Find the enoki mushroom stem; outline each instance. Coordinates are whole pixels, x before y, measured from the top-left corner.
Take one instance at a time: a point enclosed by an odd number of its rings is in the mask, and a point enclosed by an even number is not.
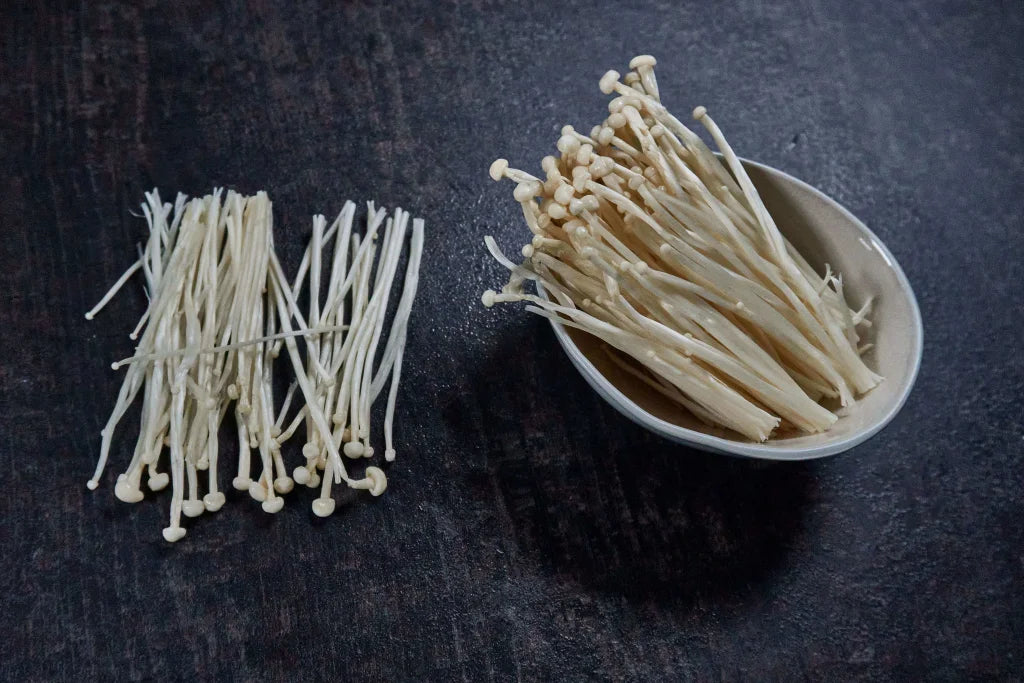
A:
[[[355,228],[356,205],[348,201],[329,229],[323,216],[314,217],[312,238],[293,284],[288,281],[274,251],[272,205],[265,192],[247,197],[229,190],[190,200],[181,194],[174,204],[163,203],[155,189],[142,206],[150,234],[138,258],[85,316],[91,320],[136,273],[144,274],[148,306],[131,336],[138,339],[135,355],[112,364],[127,371],[111,416],[102,433],[100,458],[88,488],[96,489],[114,445],[115,429],[135,398],[142,396],[141,422],[136,446],[127,469],[116,478],[115,495],[126,503],[143,500],[142,473],[148,470],[147,487],[154,492],[172,484],[169,524],[162,533],[172,543],[186,535],[181,519],[219,510],[226,503],[217,470],[230,465],[219,450],[219,433],[227,416],[233,416],[239,444],[233,486],[256,499],[267,513],[279,512],[294,483],[325,488],[312,507],[322,517],[335,509],[329,486],[333,481],[380,496],[388,484],[382,469],[368,465],[362,478],[351,477],[339,455],[355,451],[365,459],[375,454],[370,444],[372,404],[391,376],[384,428],[387,461],[395,457],[392,442],[395,399],[423,247],[423,220],[415,219],[408,239],[409,214],[398,208],[389,219],[386,211],[369,204],[366,231],[361,236]],[[282,448],[304,422],[306,426],[305,463],[289,477]],[[275,394],[273,365],[284,345],[295,378],[280,405]],[[384,335],[388,304],[404,253],[406,262],[401,297],[382,351],[377,346]],[[309,309],[304,315],[297,303],[308,274]],[[285,420],[296,395],[305,401],[286,427]],[[170,473],[157,470],[165,462]]]
[[[585,137],[566,125],[556,145],[559,155],[542,159],[545,181],[510,167],[506,159],[497,159],[488,170],[493,180],[510,179],[532,236],[518,265],[505,256],[491,237],[485,238],[486,247],[511,276],[504,288],[483,292],[483,304],[528,301],[527,310],[599,337],[619,367],[701,419],[749,440],[764,441],[784,427],[811,434],[829,429],[838,418],[818,401],[833,396],[845,407],[883,380],[862,361],[861,330],[869,326],[867,302],[858,310],[848,306],[841,276],[817,273],[782,235],[739,160],[704,106],[692,111],[720,151],[721,161],[698,136],[665,108],[654,73],[655,58],[643,54],[633,59],[626,77],[610,70],[599,81],[601,92],[617,95],[609,104],[609,116]],[[553,300],[524,292],[527,280],[542,285]]]

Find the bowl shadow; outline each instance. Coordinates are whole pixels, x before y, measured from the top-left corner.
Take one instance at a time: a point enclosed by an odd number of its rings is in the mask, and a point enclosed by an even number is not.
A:
[[[571,580],[588,589],[620,595],[629,600],[684,603],[711,596],[729,596],[749,589],[784,565],[791,551],[805,542],[805,511],[817,490],[813,464],[756,461],[705,453],[664,440],[627,420],[597,396],[565,358],[545,321],[535,319],[511,326],[487,355],[468,361],[461,399],[449,403],[443,414],[449,428],[485,441],[484,463],[466,470],[466,484],[478,502],[495,506],[496,533],[512,537],[520,556],[558,578]]]

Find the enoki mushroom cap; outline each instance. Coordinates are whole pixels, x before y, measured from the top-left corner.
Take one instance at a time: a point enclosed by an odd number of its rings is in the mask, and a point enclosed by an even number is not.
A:
[[[636,56],[630,61],[629,65],[630,69],[638,69],[642,67],[655,67],[658,61],[651,55],[644,54]]]
[[[577,152],[581,145],[580,141],[576,137],[569,135],[563,135],[558,140],[556,144],[557,149],[566,157],[569,157],[573,155]]]
[[[372,466],[366,468],[364,479],[352,481],[349,485],[353,488],[369,490],[370,494],[375,497],[379,496],[386,490],[387,484],[387,480],[383,471],[379,468]]]
[[[350,441],[344,445],[343,450],[344,454],[350,458],[360,458],[364,453],[364,447],[362,443],[358,441]]]
[[[514,190],[513,195],[516,201],[521,203],[530,201],[534,197],[541,193],[541,184],[534,182],[528,182],[526,183],[519,183]]]
[[[201,500],[193,499],[182,501],[182,512],[189,517],[197,517],[205,511],[205,505]]]
[[[619,82],[620,76],[619,72],[612,70],[608,70],[602,77],[599,82],[599,87],[602,93],[606,94],[610,94],[614,91],[615,85]]]
[[[293,470],[292,477],[295,483],[302,485],[306,485],[310,478],[310,473],[306,466],[298,466]]]
[[[224,493],[218,491],[216,492],[208,493],[203,496],[203,503],[207,511],[212,512],[216,512],[224,505],[226,498]]]
[[[143,500],[144,496],[143,492],[129,480],[125,479],[117,482],[115,486],[115,496],[121,501],[129,503],[136,503]]]
[[[263,511],[269,514],[275,514],[283,509],[284,502],[283,498],[279,496],[274,496],[276,497],[266,499],[261,505]]]
[[[248,492],[253,499],[259,502],[263,502],[267,500],[268,496],[267,488],[264,486],[262,480],[254,480],[249,484]]]
[[[328,517],[334,512],[336,505],[335,499],[329,498],[317,498],[312,503],[311,507],[314,514],[320,517]]]
[[[506,159],[500,158],[491,163],[489,170],[489,176],[495,181],[500,181],[504,175],[509,166],[509,162]]]

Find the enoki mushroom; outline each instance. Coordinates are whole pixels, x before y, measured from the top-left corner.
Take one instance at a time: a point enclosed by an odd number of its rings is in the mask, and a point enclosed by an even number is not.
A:
[[[320,517],[334,510],[330,484],[339,482],[379,497],[388,483],[380,467],[366,466],[362,478],[352,478],[340,455],[368,459],[375,453],[370,444],[371,406],[390,381],[384,424],[385,460],[394,460],[393,421],[407,327],[416,290],[423,246],[424,223],[398,208],[391,217],[370,203],[365,233],[356,230],[356,205],[349,201],[329,228],[323,216],[314,216],[313,235],[294,283],[289,283],[274,251],[272,205],[265,192],[248,198],[231,191],[190,200],[180,194],[174,205],[163,203],[155,189],[142,206],[150,232],[141,254],[86,317],[91,320],[137,271],[144,274],[149,305],[130,338],[139,340],[135,355],[112,365],[128,369],[110,420],[102,431],[100,457],[88,488],[96,489],[110,454],[115,428],[137,396],[142,395],[141,422],[134,452],[126,470],[118,476],[114,494],[125,503],[143,500],[143,474],[150,492],[172,486],[169,524],[163,531],[164,539],[175,542],[186,534],[180,518],[220,510],[226,499],[219,482],[219,430],[231,412],[240,445],[232,485],[257,500],[268,514],[282,510],[284,495],[297,483],[322,489],[312,508]],[[279,404],[274,393],[274,363],[284,345],[296,378]],[[304,463],[288,475],[281,448],[304,425]],[[378,352],[403,251],[408,253],[401,294],[382,353]],[[304,314],[298,304],[307,274],[309,307]],[[297,394],[305,402],[286,427],[289,410]],[[324,254],[331,250],[330,269],[323,268]]]
[[[603,93],[617,95],[608,103],[609,116],[586,136],[565,125],[556,146],[560,154],[542,159],[543,179],[512,168],[501,158],[489,168],[493,180],[510,179],[533,240],[522,248],[523,262],[517,265],[504,256],[491,236],[484,239],[489,251],[512,275],[500,292],[488,290],[482,296],[485,307],[500,302],[527,301],[527,310],[596,336],[616,355],[616,363],[708,424],[724,427],[754,441],[765,441],[783,425],[808,433],[826,431],[838,418],[818,402],[827,396],[847,407],[882,380],[862,362],[858,326],[867,325],[870,302],[856,312],[845,302],[842,278],[829,270],[820,276],[781,234],[736,155],[703,106],[693,111],[720,151],[721,162],[699,136],[664,108],[654,73],[655,58],[646,55],[635,57],[625,78],[610,70],[599,82]],[[522,287],[528,279],[543,287],[549,296],[530,295]]]

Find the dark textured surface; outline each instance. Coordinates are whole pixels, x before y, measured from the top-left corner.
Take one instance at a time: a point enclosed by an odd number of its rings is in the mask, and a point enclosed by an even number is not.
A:
[[[1024,422],[1022,418],[1022,165],[1024,153],[1024,7],[1018,2],[808,2],[781,5],[747,2],[562,4],[555,10],[473,3],[320,9],[309,3],[232,3],[219,10],[172,3],[84,3],[80,6],[2,10],[0,65],[0,445],[5,477],[0,503],[0,680],[208,678],[408,679],[1019,679],[1024,673]],[[916,391],[891,427],[850,453],[815,464],[768,466],[696,453],[649,436],[602,404],[565,362],[547,326],[513,308],[483,311],[478,294],[502,279],[480,244],[489,231],[511,246],[525,235],[508,187],[491,185],[485,170],[496,155],[533,169],[566,122],[589,128],[604,111],[596,80],[640,51],[657,55],[664,99],[682,113],[707,104],[740,153],[790,172],[837,198],[873,228],[899,258],[919,296],[926,330],[925,356]],[[346,196],[400,204],[428,218],[429,241],[397,419],[399,454],[383,499],[359,498],[326,521],[312,519],[309,493],[294,495],[277,517],[234,495],[221,513],[201,518],[174,547],[161,540],[167,497],[130,506],[115,501],[111,485],[131,446],[131,428],[123,431],[101,490],[84,488],[119,381],[108,362],[132,351],[126,335],[142,309],[137,286],[90,324],[81,315],[128,263],[145,225],[130,214],[153,185],[198,194],[216,185],[269,190],[275,202],[278,242],[292,264],[303,246],[313,211],[336,212]]]

